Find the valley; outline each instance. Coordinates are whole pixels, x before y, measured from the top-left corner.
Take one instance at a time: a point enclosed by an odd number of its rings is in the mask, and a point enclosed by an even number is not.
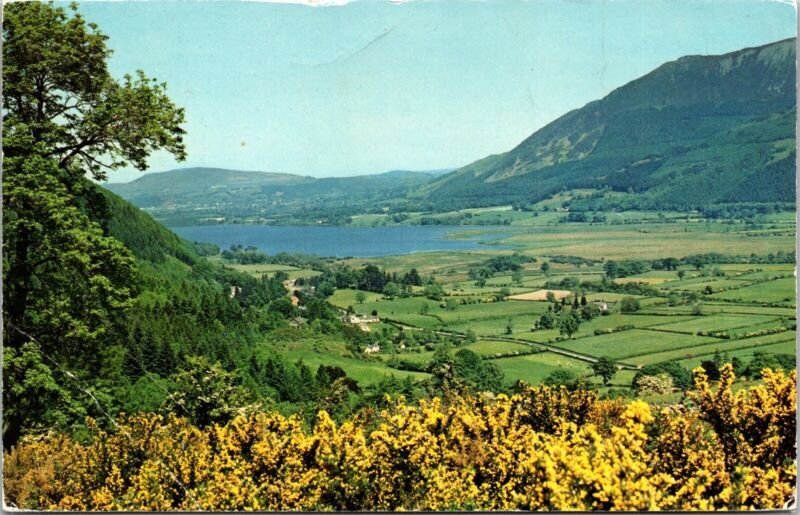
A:
[[[661,2],[337,2],[291,2],[6,3],[3,14],[3,502],[10,510],[137,511],[597,511],[786,509],[796,500],[796,31],[781,2],[760,2],[757,10],[715,2]],[[657,33],[675,16],[685,34]]]
[[[795,344],[794,244],[796,231],[794,212],[780,211],[744,219],[709,219],[698,212],[587,212],[587,220],[603,218],[603,222],[569,222],[567,205],[594,193],[587,190],[565,191],[520,212],[508,206],[465,210],[431,215],[448,221],[456,217],[490,221],[508,220],[508,225],[417,225],[415,231],[447,229],[445,243],[463,238],[480,243],[474,248],[428,250],[411,246],[405,254],[393,253],[398,240],[375,237],[385,252],[341,259],[359,252],[344,238],[339,239],[338,256],[321,250],[323,267],[236,264],[236,259],[213,258],[220,263],[256,277],[274,275],[279,268],[292,281],[289,290],[302,292],[328,271],[341,267],[357,270],[372,266],[400,278],[412,269],[437,289],[432,295],[423,283],[399,293],[394,285],[371,291],[349,287],[336,288],[326,300],[342,313],[379,317],[378,323],[356,324],[364,332],[358,347],[331,340],[311,347],[303,343],[310,333],[300,322],[290,343],[273,346],[290,361],[301,360],[311,368],[334,362],[363,385],[376,384],[388,377],[420,379],[428,378],[436,352],[469,350],[498,368],[507,387],[520,380],[531,384],[558,381],[584,381],[608,395],[637,396],[636,375],[645,366],[657,369],[669,361],[685,370],[735,359],[743,371],[752,360],[793,359]],[[605,307],[601,315],[585,316],[569,336],[557,327],[536,328],[542,316],[552,312],[563,296],[567,304],[563,312],[573,312],[572,305],[579,298],[578,314],[585,304]],[[394,225],[388,216],[374,217],[359,230],[384,235],[389,227],[414,222],[413,217]],[[591,364],[604,357],[613,360],[619,369],[607,385],[594,371]],[[276,248],[276,240],[248,239],[253,254],[291,252],[294,247]],[[320,241],[313,236],[317,227],[287,227],[298,241]],[[487,262],[510,259],[509,269],[479,274]],[[673,401],[681,394],[644,394],[648,400]],[[229,239],[210,242],[223,246],[232,237],[224,226],[211,226]],[[636,310],[625,309],[623,299],[635,300]],[[631,270],[616,273],[613,262]],[[548,290],[555,293],[555,303],[546,299]]]

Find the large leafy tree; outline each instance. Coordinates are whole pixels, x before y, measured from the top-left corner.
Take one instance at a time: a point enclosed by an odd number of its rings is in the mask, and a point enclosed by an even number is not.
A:
[[[88,23],[79,15],[75,3],[70,7],[71,15],[64,9],[37,2],[19,2],[5,6],[3,57],[4,149],[7,158],[29,155],[32,151],[55,159],[62,170],[83,176],[88,171],[97,179],[105,178],[107,171],[129,164],[139,169],[147,168],[146,160],[155,149],[166,149],[180,159],[185,157],[182,127],[185,115],[165,94],[166,85],[149,78],[141,71],[118,82],[109,74],[106,62],[112,52],[105,46],[106,38],[93,23]]]
[[[111,52],[105,45],[107,39],[94,24],[85,22],[73,4],[69,10],[38,2],[22,2],[5,5],[3,29],[3,147],[5,155],[4,178],[4,316],[11,325],[44,336],[50,329],[37,330],[38,324],[51,325],[56,322],[41,320],[41,313],[30,313],[32,298],[48,299],[50,308],[65,317],[76,303],[87,332],[97,332],[97,319],[105,318],[102,309],[121,306],[132,261],[122,247],[97,230],[101,227],[85,217],[97,208],[98,198],[87,194],[93,189],[84,176],[103,179],[109,171],[129,164],[143,170],[150,152],[162,148],[182,159],[185,155],[182,124],[185,115],[165,95],[165,86],[147,78],[141,71],[118,82],[109,74],[106,63]],[[21,341],[13,329],[7,342]],[[67,327],[80,323],[73,319]]]
[[[74,3],[66,10],[51,3],[19,2],[4,6],[3,37],[3,288],[4,344],[9,349],[21,349],[26,342],[35,341],[35,351],[89,379],[108,371],[101,356],[119,338],[122,316],[135,293],[134,260],[129,251],[104,230],[107,220],[102,197],[87,177],[102,181],[110,171],[127,165],[144,170],[151,153],[162,148],[182,160],[185,156],[182,125],[185,115],[166,95],[165,86],[139,72],[116,81],[106,67],[111,52],[106,46],[107,37],[80,16]],[[38,369],[49,366],[43,362],[39,367],[4,368],[4,377],[21,384],[34,381]],[[21,405],[23,392],[7,386],[4,390],[4,405]],[[45,408],[27,413],[28,419],[47,415]],[[14,439],[3,438],[7,446]],[[9,434],[19,434],[16,427]]]

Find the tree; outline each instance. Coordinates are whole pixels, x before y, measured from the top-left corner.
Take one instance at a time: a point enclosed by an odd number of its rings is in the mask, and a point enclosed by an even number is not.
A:
[[[3,444],[7,450],[16,443],[23,432],[44,431],[55,429],[64,431],[72,420],[80,420],[87,415],[85,410],[66,388],[62,387],[55,376],[58,372],[51,369],[48,363],[44,362],[38,343],[30,341],[23,344],[19,349],[11,348],[4,349],[3,362]]]
[[[132,281],[132,258],[122,245],[104,235],[102,226],[92,218],[104,221],[105,203],[93,185],[84,178],[87,173],[101,181],[110,171],[129,164],[142,171],[151,152],[162,148],[182,160],[185,156],[182,125],[185,114],[166,97],[165,87],[139,72],[118,82],[111,77],[105,63],[111,52],[105,46],[106,38],[94,24],[87,24],[72,5],[70,11],[41,2],[18,3],[4,7],[3,46],[4,252],[4,312],[6,344],[18,346],[24,340],[14,328],[20,328],[40,339],[43,352],[60,351],[63,356],[93,356],[90,342],[106,335],[115,317],[114,312],[125,308]]]
[[[58,167],[78,178],[88,171],[97,179],[106,178],[106,172],[129,164],[141,170],[147,169],[147,159],[154,150],[165,149],[180,159],[186,158],[183,136],[184,111],[176,107],[165,94],[166,86],[138,71],[135,78],[127,74],[121,82],[114,80],[108,72],[106,62],[111,53],[105,44],[107,39],[92,22],[87,24],[77,12],[77,3],[70,6],[71,16],[65,9],[38,2],[6,5],[3,27],[3,95],[6,112],[4,118],[4,150],[7,159],[35,153],[56,160]]]
[[[511,274],[511,278],[512,282],[516,284],[521,285],[524,277],[522,270],[516,270]]]
[[[563,311],[558,317],[556,321],[560,334],[566,335],[569,340],[572,335],[578,331],[580,323],[579,315],[573,311]]]
[[[214,423],[224,424],[238,414],[244,414],[253,406],[248,392],[242,387],[236,374],[224,370],[219,363],[212,364],[204,357],[188,357],[184,368],[180,369],[173,377],[176,387],[162,406],[166,411],[180,413],[188,417],[192,423],[200,427],[204,427]]]
[[[4,321],[5,325],[4,338],[6,345],[17,346],[29,338],[22,333],[30,334],[40,342],[42,351],[73,366],[93,365],[100,345],[109,343],[107,334],[129,306],[134,278],[132,254],[118,241],[103,235],[102,228],[79,209],[67,188],[58,178],[58,169],[54,161],[39,156],[25,158],[10,158],[5,161],[4,192]]]
[[[543,330],[552,329],[556,326],[556,321],[555,317],[552,312],[548,311],[541,316],[537,323],[537,328]]]
[[[505,334],[507,335],[511,335],[513,332],[513,323],[511,319],[508,319],[505,329]]]
[[[390,282],[385,285],[383,289],[383,293],[387,298],[391,299],[400,296],[402,292],[401,288],[398,284],[393,282]]]
[[[597,361],[592,364],[591,367],[594,373],[602,378],[604,385],[608,385],[611,380],[617,371],[616,364],[609,357],[600,357]]]
[[[355,295],[355,299],[359,304],[363,304],[365,301],[367,297],[365,292],[358,290]]]
[[[610,260],[605,263],[603,267],[605,273],[605,277],[609,279],[614,279],[618,277],[619,271],[619,266],[616,261]]]
[[[420,306],[419,313],[419,314],[423,315],[427,315],[429,312],[429,306],[427,302],[425,302]]]
[[[554,303],[556,302],[556,298],[554,292],[552,291],[547,291],[546,294],[546,298],[547,302],[551,302]]]
[[[544,380],[544,384],[550,386],[564,386],[569,388],[577,382],[577,376],[572,372],[568,370],[555,370],[548,375]]]
[[[601,314],[601,310],[599,306],[595,304],[587,304],[580,309],[580,313],[582,320],[589,321],[595,318]]]
[[[684,278],[686,274],[685,270],[678,270],[677,273],[677,275],[679,279],[680,280],[684,279]]]
[[[407,272],[404,276],[402,280],[403,283],[408,285],[419,286],[422,284],[422,280],[416,268],[413,268]]]
[[[426,297],[432,300],[440,301],[444,295],[444,291],[441,285],[435,282],[431,282],[424,287],[423,294]]]
[[[452,361],[452,369],[454,378],[459,385],[470,391],[499,391],[502,386],[503,374],[494,364],[489,361],[485,360],[479,355],[467,349],[462,349],[454,354]]]
[[[548,274],[550,270],[550,266],[549,262],[543,262],[540,266],[540,270],[544,275],[548,275]]]
[[[640,303],[636,298],[628,296],[623,298],[620,304],[620,308],[621,312],[626,313],[632,313],[638,311],[640,308]]]

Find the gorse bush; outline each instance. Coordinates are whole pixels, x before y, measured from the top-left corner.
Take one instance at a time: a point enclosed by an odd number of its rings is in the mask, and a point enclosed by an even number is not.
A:
[[[732,393],[733,370],[725,365],[718,388],[712,388],[702,370],[696,371],[692,406],[677,405],[655,412],[646,402],[599,401],[593,393],[546,387],[525,387],[513,395],[437,398],[411,406],[402,399],[387,399],[387,408],[379,413],[363,413],[338,425],[322,410],[312,430],[305,427],[299,416],[262,413],[240,416],[226,424],[197,428],[183,418],[146,414],[123,417],[114,433],[94,428],[90,443],[79,443],[58,434],[22,440],[5,458],[6,501],[23,508],[83,510],[396,510],[401,509],[564,510],[695,510],[780,508],[791,495],[795,479],[795,373],[764,371],[764,384]]]

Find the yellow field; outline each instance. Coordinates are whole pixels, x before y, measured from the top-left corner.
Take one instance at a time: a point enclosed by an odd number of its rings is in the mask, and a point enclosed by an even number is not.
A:
[[[572,296],[573,292],[565,290],[537,290],[535,291],[506,297],[510,300],[533,301],[543,301],[547,300],[547,293],[551,291],[557,300]]]

